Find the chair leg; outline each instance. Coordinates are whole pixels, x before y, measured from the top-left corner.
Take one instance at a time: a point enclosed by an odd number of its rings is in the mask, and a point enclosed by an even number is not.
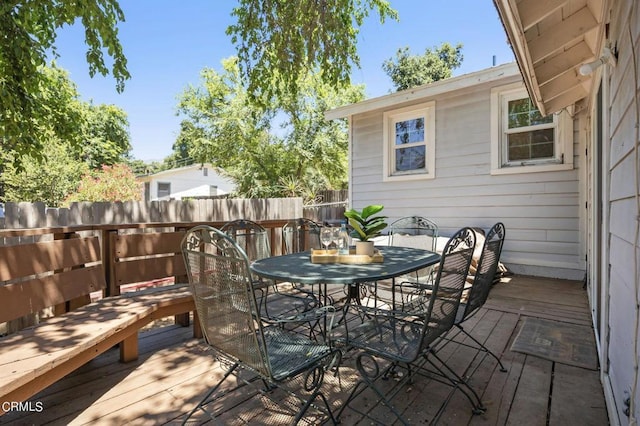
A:
[[[504,366],[499,358],[490,350],[483,344],[475,338],[463,328],[461,324],[456,324],[456,327],[472,340],[472,341],[476,343],[480,349],[481,350],[487,353],[493,357],[498,363],[500,367],[500,371],[503,372],[507,372],[507,370]]]
[[[424,359],[437,370],[440,375],[450,382],[450,384],[461,391],[465,395],[472,405],[473,409],[473,414],[481,414],[485,412],[486,408],[482,403],[481,399],[474,389],[439,357],[437,355],[435,351],[431,349],[431,350],[423,355]],[[433,362],[429,357],[430,356],[436,359],[443,368],[440,367]]]
[[[188,414],[186,418],[183,420],[182,425],[184,426],[188,420],[198,409],[202,409],[205,413],[209,414],[212,419],[214,419],[214,417],[206,411],[203,407],[208,401],[209,398],[217,391],[220,386],[226,379],[230,375],[239,367],[239,363],[234,363],[232,367],[230,367],[223,377],[205,396]]]
[[[294,420],[293,424],[297,425],[313,402],[319,397],[323,402],[331,420],[333,425],[337,425],[338,423],[337,416],[334,415],[330,407],[329,403],[324,394],[317,390],[312,393],[312,394],[307,400],[302,408],[296,416]]]
[[[380,372],[379,366],[374,357],[366,353],[362,353],[357,357],[356,364],[358,370],[362,378],[361,380],[357,382],[349,396],[340,409],[336,417],[339,421],[340,417],[345,409],[349,404],[351,402],[367,388],[371,389],[378,397],[381,402],[391,410],[401,424],[408,426],[409,424],[396,409],[391,402],[381,390],[375,386],[375,381],[380,378],[388,374],[390,369],[394,368],[397,364],[393,363],[382,372]],[[366,370],[362,362],[364,357],[368,357],[373,363],[373,368],[370,372]],[[366,413],[360,413],[363,414],[366,416]]]
[[[334,425],[338,424],[337,416],[334,416],[329,403],[325,396],[320,390],[324,380],[325,370],[330,371],[333,367],[335,362],[336,374],[339,378],[339,365],[341,358],[341,351],[334,351],[330,358],[327,365],[316,365],[313,369],[306,372],[304,378],[304,384],[303,388],[308,392],[312,392],[305,402],[303,406],[296,416],[294,420],[293,424],[297,425],[303,417],[306,412],[316,399],[319,398],[323,401],[324,405],[331,420]]]

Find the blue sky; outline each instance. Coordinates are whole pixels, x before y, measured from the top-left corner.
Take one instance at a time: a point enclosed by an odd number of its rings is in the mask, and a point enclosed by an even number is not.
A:
[[[84,36],[80,27],[74,26],[60,30],[57,42],[60,57],[57,61],[58,66],[67,69],[77,86],[83,100],[117,105],[126,111],[129,117],[133,157],[147,161],[161,160],[169,154],[179,130],[180,117],[176,116],[177,97],[186,86],[198,84],[200,71],[205,67],[220,69],[220,60],[235,54],[234,49],[224,31],[232,21],[230,14],[236,2],[229,0],[187,0],[180,2],[173,0],[119,0],[127,20],[119,26],[120,36],[131,75],[122,94],[115,92],[115,81],[111,76],[90,78],[85,60]],[[367,20],[358,37],[358,49],[362,68],[352,70],[352,82],[366,84],[367,98],[388,94],[392,88],[391,81],[381,68],[383,61],[394,56],[398,48],[408,46],[414,54],[423,53],[425,48],[437,47],[443,42],[462,43],[464,59],[461,67],[453,72],[455,76],[491,67],[494,54],[498,64],[514,61],[513,56],[495,9],[491,0],[391,0],[391,4],[400,14],[399,22],[389,21],[382,25],[374,14]]]

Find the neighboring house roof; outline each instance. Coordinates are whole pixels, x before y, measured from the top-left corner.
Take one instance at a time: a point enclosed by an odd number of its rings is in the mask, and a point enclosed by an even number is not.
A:
[[[512,0],[493,0],[509,39],[530,95],[543,115],[556,112],[588,97],[594,86],[593,74],[583,75],[579,72],[582,65],[599,58],[604,45],[605,31],[605,0],[577,1],[521,0],[517,2]]]
[[[381,109],[392,106],[395,107],[403,103],[434,96],[444,93],[462,89],[516,75],[521,75],[516,62],[510,63],[459,76],[454,77],[423,85],[379,97],[368,99],[364,101],[348,105],[327,111],[325,115],[328,120],[343,118],[353,115]]]
[[[154,179],[161,178],[165,176],[169,176],[196,169],[208,168],[214,172],[219,174],[219,169],[213,166],[209,163],[196,163],[191,165],[182,167],[165,170],[155,173],[137,176],[136,178],[142,182],[150,181]]]

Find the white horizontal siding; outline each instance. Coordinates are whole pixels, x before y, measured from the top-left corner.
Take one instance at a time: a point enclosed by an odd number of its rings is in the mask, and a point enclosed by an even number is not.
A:
[[[640,337],[635,326],[638,314],[636,308],[639,271],[633,266],[640,264],[638,245],[636,238],[637,219],[639,214],[635,199],[637,191],[638,176],[636,170],[634,146],[638,142],[636,110],[640,87],[640,65],[635,69],[632,48],[636,57],[640,57],[640,16],[639,5],[631,6],[634,0],[622,0],[615,5],[621,12],[611,14],[620,19],[611,23],[614,28],[618,28],[619,39],[612,40],[618,51],[618,64],[612,69],[609,83],[610,103],[609,129],[610,139],[610,190],[608,203],[609,217],[609,272],[608,293],[605,301],[608,305],[609,344],[606,356],[608,361],[608,374],[619,421],[624,424],[629,419],[624,412],[624,399],[628,397],[638,377],[634,372],[637,368],[636,350]],[[635,417],[640,416],[640,395],[635,394]],[[633,14],[629,17],[628,10],[633,10]]]
[[[208,168],[207,176],[204,176],[203,169],[196,167],[179,169],[174,172],[165,172],[156,176],[152,176],[150,180],[151,198],[153,200],[158,198],[158,183],[170,183],[171,194],[169,198],[181,199],[182,197],[195,196],[210,196],[210,186],[217,186],[217,194],[224,194],[233,191],[235,185],[231,181],[217,174],[213,168]]]
[[[635,56],[640,56],[640,13],[636,2],[632,17],[623,12],[619,18],[622,22],[611,23],[620,26],[619,38],[613,41],[618,49],[618,65],[612,70],[609,84],[610,102],[609,132],[611,139],[609,148],[611,181],[608,207],[609,211],[609,273],[608,294],[605,300],[608,304],[609,337],[608,372],[619,418],[623,422],[629,420],[622,411],[624,406],[622,402],[628,395],[637,377],[633,373],[637,366],[637,361],[634,356],[634,345],[638,345],[640,336],[634,326],[638,314],[636,309],[638,278],[634,266],[638,260],[638,243],[636,239],[638,210],[635,199],[639,177],[636,171],[634,146],[638,142],[635,99],[639,96],[640,70],[636,69],[632,59],[632,49],[635,48]],[[616,5],[624,11],[629,10],[632,0],[625,0]],[[640,395],[636,394],[634,404],[638,407],[640,403]],[[640,415],[640,410],[636,407],[635,416]],[[633,45],[629,39],[630,32],[633,39]]]
[[[584,275],[584,251],[580,236],[580,204],[577,164],[575,170],[554,172],[500,175],[492,176],[490,172],[491,126],[490,93],[491,87],[512,83],[514,79],[510,78],[497,83],[483,85],[462,91],[445,94],[433,99],[419,99],[415,103],[436,100],[436,156],[435,179],[429,180],[383,182],[383,110],[352,116],[353,147],[351,184],[353,207],[360,208],[368,204],[383,204],[390,221],[409,215],[422,215],[434,220],[439,227],[441,235],[450,235],[462,226],[474,226],[487,229],[498,221],[504,222],[508,232],[502,260],[510,266],[524,265],[539,266],[542,273],[553,276],[553,268],[575,270],[574,278]],[[581,151],[575,147],[574,153]]]

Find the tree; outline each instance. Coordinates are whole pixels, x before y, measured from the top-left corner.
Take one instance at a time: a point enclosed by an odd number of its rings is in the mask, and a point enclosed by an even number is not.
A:
[[[346,185],[347,138],[346,123],[337,121],[328,122],[324,118],[324,110],[363,99],[363,86],[351,86],[339,91],[327,84],[317,75],[309,75],[301,81],[297,96],[291,95],[265,105],[254,103],[247,90],[247,85],[240,72],[236,58],[223,60],[223,73],[206,68],[201,74],[201,86],[188,87],[180,97],[179,110],[189,124],[183,123],[180,140],[188,140],[190,158],[200,162],[210,162],[219,168],[235,182],[240,195],[252,197],[301,196],[310,200],[319,188],[340,188]]]
[[[96,169],[104,165],[111,165],[122,162],[132,148],[130,142],[128,115],[122,109],[114,105],[83,103],[84,120],[81,129],[81,138],[84,143],[78,147],[78,156],[92,169]]]
[[[75,1],[53,0],[3,0],[0,4],[0,114],[0,150],[18,152],[14,158],[17,163],[26,154],[40,159],[47,140],[42,128],[51,126],[57,137],[77,145],[79,141],[70,139],[74,127],[58,119],[63,114],[42,100],[43,94],[50,86],[43,72],[48,52],[57,55],[55,42],[58,29],[79,20],[85,30],[86,55],[90,75],[112,73],[116,81],[116,90],[122,91],[126,80],[130,77],[122,47],[118,37],[118,23],[125,19],[117,0],[95,0]],[[238,22],[226,29],[238,51],[244,74],[249,80],[249,95],[263,103],[274,96],[279,97],[289,93],[296,94],[306,74],[312,71],[317,72],[322,81],[335,87],[348,83],[352,64],[359,65],[356,47],[358,30],[372,9],[377,11],[382,22],[387,18],[397,19],[397,12],[390,8],[388,0],[347,0],[323,1],[309,0],[289,1],[239,0],[239,5],[232,11]],[[106,65],[105,54],[112,59],[111,69]]]
[[[24,157],[21,170],[16,170],[10,154],[0,155],[0,160],[5,161],[7,168],[0,178],[5,190],[3,201],[20,202],[32,202],[41,201],[51,207],[59,207],[68,195],[76,190],[83,175],[88,172],[87,164],[75,158],[68,144],[58,141],[53,141],[48,144],[42,160],[38,161],[31,157]]]
[[[452,71],[460,66],[463,60],[462,49],[462,44],[458,44],[454,47],[445,42],[439,47],[430,48],[425,49],[425,53],[421,55],[411,55],[408,47],[398,49],[395,59],[391,58],[387,60],[383,63],[382,67],[385,72],[391,79],[397,91],[405,90],[417,86],[452,77]]]
[[[18,150],[6,149],[0,150],[0,184],[0,199],[11,201],[43,201],[52,206],[58,206],[70,192],[75,191],[85,170],[98,168],[105,164],[113,164],[123,160],[130,150],[128,123],[126,115],[123,110],[112,105],[94,105],[80,100],[76,87],[65,70],[53,66],[43,68],[42,72],[50,85],[42,93],[42,100],[51,110],[51,117],[56,120],[42,124],[40,137],[47,147],[37,157],[21,154]],[[67,139],[60,139],[56,128],[69,127],[65,131]]]
[[[117,0],[96,0],[77,2],[58,0],[4,0],[0,5],[0,111],[0,149],[18,153],[14,158],[18,163],[25,154],[42,159],[44,147],[52,135],[76,145],[81,142],[72,137],[75,131],[74,120],[69,120],[67,109],[57,109],[57,102],[66,103],[47,95],[53,84],[46,68],[48,52],[57,55],[55,43],[57,31],[65,25],[71,25],[78,19],[85,28],[85,39],[90,75],[110,73],[104,59],[105,53],[113,59],[111,70],[116,80],[117,91],[123,90],[125,80],[129,78],[124,53],[118,38],[117,22],[125,20]]]
[[[135,176],[130,168],[124,164],[117,164],[112,166],[103,166],[101,170],[86,173],[82,178],[77,191],[69,196],[65,201],[66,205],[72,202],[86,201],[93,202],[107,202],[138,201],[142,199],[142,190],[141,183],[136,181]]]
[[[136,175],[146,175],[156,173],[160,171],[168,169],[163,163],[156,161],[148,162],[138,159],[126,158],[124,162],[132,171]]]
[[[162,164],[163,170],[165,170],[192,164],[196,162],[191,156],[189,152],[190,142],[200,137],[201,130],[195,127],[195,126],[190,120],[185,120],[180,123],[181,129],[177,139],[172,147],[172,153],[164,159]]]
[[[237,17],[237,23],[226,29],[236,47],[240,61],[240,69],[249,82],[248,93],[262,101],[291,94],[295,97],[308,73],[317,71],[322,82],[336,87],[348,83],[352,65],[360,65],[356,47],[359,28],[372,9],[377,11],[382,23],[388,18],[398,19],[397,13],[386,0],[340,0],[328,1],[306,0],[293,1],[239,0],[239,6],[233,9],[232,15]]]

